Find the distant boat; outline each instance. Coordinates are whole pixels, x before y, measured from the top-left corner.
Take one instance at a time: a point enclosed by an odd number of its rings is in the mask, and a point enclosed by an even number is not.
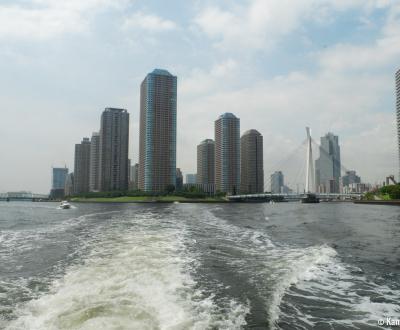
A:
[[[318,197],[317,198],[316,194],[311,193],[307,193],[304,197],[301,198],[301,203],[319,203],[320,201]]]
[[[71,204],[67,201],[62,201],[60,204],[60,208],[63,209],[69,209],[71,208]]]

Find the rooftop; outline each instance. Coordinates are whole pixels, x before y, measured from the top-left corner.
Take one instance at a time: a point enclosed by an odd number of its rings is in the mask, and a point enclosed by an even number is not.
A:
[[[214,144],[214,140],[210,139],[206,139],[202,141],[201,144]]]
[[[105,111],[120,112],[127,112],[127,111],[126,109],[116,108],[109,107],[105,108]]]
[[[254,129],[250,129],[243,133],[243,137],[245,135],[251,135],[249,134],[254,135],[261,136],[261,133]]]
[[[219,119],[226,118],[238,119],[237,118],[233,113],[229,113],[227,112],[219,116]]]
[[[167,76],[173,76],[170,72],[164,69],[155,69],[150,73],[153,74]]]

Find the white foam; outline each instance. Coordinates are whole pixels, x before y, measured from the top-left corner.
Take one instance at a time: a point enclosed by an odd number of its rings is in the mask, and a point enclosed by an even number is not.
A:
[[[275,275],[273,287],[272,299],[269,303],[269,321],[271,328],[279,318],[280,314],[280,305],[283,297],[287,289],[292,285],[296,284],[300,281],[308,281],[314,279],[316,276],[316,272],[320,266],[332,262],[332,258],[336,256],[336,251],[328,246],[324,245],[322,246],[310,247],[301,249],[281,248],[275,250],[273,256],[275,260],[269,260],[268,268],[273,270]]]
[[[341,323],[350,326],[355,322],[372,325],[377,320],[386,316],[395,316],[400,314],[400,305],[395,301],[400,301],[400,291],[391,290],[387,287],[369,283],[365,277],[354,275],[349,266],[342,263],[335,250],[327,245],[298,248],[283,244],[274,244],[266,234],[255,229],[249,229],[233,225],[228,221],[217,217],[207,211],[205,220],[207,224],[215,227],[214,234],[216,238],[227,239],[235,242],[234,247],[240,249],[244,255],[243,260],[231,260],[232,266],[247,269],[252,268],[253,281],[258,287],[259,291],[263,293],[269,316],[268,321],[271,328],[275,327],[281,315],[281,305],[284,294],[297,295],[290,289],[293,285],[307,293],[306,299],[311,299],[335,306],[339,305],[343,308],[343,312],[349,313],[349,319],[343,320],[334,320],[334,322]],[[372,302],[370,296],[362,296],[357,293],[356,284],[358,284],[390,302]],[[294,317],[311,326],[318,317],[301,312],[296,306],[291,306],[299,313]],[[264,268],[256,264],[259,260],[263,260]]]
[[[240,328],[245,322],[244,317],[248,311],[246,307],[231,301],[229,313],[222,318],[218,313],[218,308],[213,302],[212,297],[207,297],[199,290],[195,288],[196,284],[190,275],[191,257],[185,253],[183,229],[162,229],[148,218],[141,226],[122,231],[118,226],[100,234],[90,254],[81,265],[70,266],[63,278],[54,282],[50,292],[36,300],[31,301],[18,311],[19,317],[9,325],[8,329],[174,329],[202,329],[216,327],[223,329]]]
[[[344,264],[338,258],[335,251],[325,246],[321,252],[325,250],[326,255],[315,259],[316,262],[310,267],[306,267],[300,266],[293,278],[286,282],[286,288],[283,293],[288,293],[291,284],[295,284],[298,289],[308,293],[303,296],[299,293],[290,292],[290,296],[297,296],[318,301],[322,304],[331,304],[353,316],[349,319],[341,320],[334,320],[335,324],[341,324],[351,326],[355,322],[367,325],[376,325],[376,321],[387,316],[397,316],[400,312],[400,306],[396,302],[400,300],[400,291],[391,289],[384,285],[378,285],[369,281],[364,275],[356,275],[356,272],[352,272],[352,267]],[[300,314],[295,316],[307,323],[312,323],[317,317],[303,314],[297,309],[296,310]],[[388,301],[385,302],[375,302],[371,301],[371,295],[377,295]],[[361,295],[358,292],[359,290],[372,293]],[[280,316],[277,308],[277,312],[276,316]],[[299,265],[295,263],[296,267]]]

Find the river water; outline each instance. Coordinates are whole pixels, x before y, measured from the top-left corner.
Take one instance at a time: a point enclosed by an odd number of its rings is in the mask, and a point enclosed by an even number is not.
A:
[[[400,208],[391,206],[355,205],[348,203],[322,203],[318,205],[293,203],[265,204],[78,204],[71,210],[60,210],[55,203],[1,202],[0,207],[0,328],[11,329],[295,329],[379,329],[377,320],[387,317],[400,319]]]

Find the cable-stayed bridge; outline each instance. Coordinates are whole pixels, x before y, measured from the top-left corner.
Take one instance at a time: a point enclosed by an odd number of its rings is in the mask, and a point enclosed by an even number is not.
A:
[[[359,193],[317,193],[315,182],[315,176],[313,152],[313,145],[319,148],[320,155],[329,157],[331,156],[328,151],[320,147],[319,144],[312,139],[310,129],[306,127],[307,137],[297,148],[278,164],[274,167],[279,169],[284,164],[293,163],[293,155],[297,154],[300,150],[303,155],[306,150],[306,161],[300,161],[303,165],[302,167],[298,166],[298,170],[295,180],[297,188],[297,192],[285,193],[273,193],[269,192],[254,194],[243,194],[228,196],[229,200],[234,201],[294,201],[299,200],[309,195],[313,195],[318,199],[322,201],[339,200],[349,200],[360,199],[363,194]],[[333,157],[334,165],[340,168],[340,172],[347,172],[348,170],[340,161]],[[266,180],[264,182],[264,188],[267,189],[271,184],[271,180],[269,176],[266,176]],[[299,191],[299,182],[302,182],[303,189]],[[300,157],[304,160],[304,155]]]
[[[304,193],[293,193],[283,194],[265,193],[260,194],[252,194],[236,195],[228,196],[228,200],[242,202],[250,201],[264,201],[268,202],[270,201],[275,202],[296,201],[300,200],[308,194]],[[360,200],[363,194],[359,193],[315,193],[316,197],[322,201],[343,200]]]

